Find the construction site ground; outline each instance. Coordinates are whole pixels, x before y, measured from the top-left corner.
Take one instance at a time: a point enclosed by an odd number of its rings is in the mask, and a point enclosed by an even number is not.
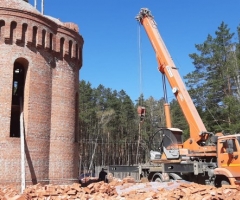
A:
[[[240,186],[233,186],[227,185],[220,188],[216,188],[208,185],[199,185],[199,184],[182,181],[176,181],[165,183],[153,182],[149,182],[145,179],[142,179],[141,182],[137,182],[131,177],[127,177],[121,180],[113,178],[107,183],[102,181],[98,183],[97,178],[89,177],[81,184],[77,183],[70,185],[44,185],[37,184],[26,188],[22,194],[19,193],[10,186],[0,187],[0,200],[66,200],[68,199],[83,200],[151,200],[155,199],[162,200],[234,200],[240,200]]]

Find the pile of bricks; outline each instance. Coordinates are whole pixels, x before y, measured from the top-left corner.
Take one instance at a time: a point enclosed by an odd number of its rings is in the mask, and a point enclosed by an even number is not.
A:
[[[102,199],[106,199],[110,197],[111,196],[116,195],[114,188],[107,184],[108,183],[101,182],[97,182],[99,183],[93,183],[89,185],[86,187],[81,187],[81,185],[77,183],[75,183],[71,185],[47,185],[43,187],[39,185],[37,185],[27,188],[24,192],[30,200],[31,199],[36,200],[45,199],[49,197],[48,199],[54,200],[67,199],[90,199],[90,198],[94,199],[98,198]]]
[[[167,190],[163,188],[159,188],[157,192],[152,193],[151,199],[172,200],[236,200],[240,199],[240,187],[232,186],[224,186],[220,188],[216,188],[212,186],[201,185],[193,183],[189,184],[180,184],[179,187],[173,190]]]
[[[92,183],[90,184],[86,187],[81,187],[81,184],[75,183],[71,185],[47,185],[43,186],[39,184],[34,185],[26,188],[23,193],[24,194],[20,195],[10,187],[8,187],[0,189],[0,200],[49,200],[72,199],[80,200],[95,199],[111,199],[111,197],[115,196],[116,198],[117,194],[115,188],[113,185],[102,182],[97,182],[99,183]]]
[[[193,183],[180,183],[178,187],[172,190],[161,187],[161,183],[159,183],[159,187],[155,190],[151,190],[150,187],[148,191],[140,189],[135,189],[124,193],[118,194],[116,187],[121,186],[128,187],[133,185],[142,184],[140,183],[136,183],[130,176],[120,181],[118,180],[113,180],[109,183],[99,182],[90,184],[84,188],[81,184],[75,183],[71,185],[47,185],[43,186],[39,184],[27,187],[23,194],[19,194],[10,187],[0,188],[0,200],[65,200],[69,199],[82,200],[152,200],[156,199],[163,200],[240,200],[240,186],[225,186],[220,188],[216,188],[212,186],[201,185]],[[143,183],[149,188],[150,183]],[[170,187],[172,183],[171,182],[167,184]]]

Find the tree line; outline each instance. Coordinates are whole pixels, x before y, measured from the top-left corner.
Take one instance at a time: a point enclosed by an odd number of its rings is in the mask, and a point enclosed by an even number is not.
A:
[[[143,94],[140,95],[138,103],[134,103],[129,96],[124,90],[118,91],[107,88],[100,84],[97,88],[93,88],[89,82],[81,80],[79,84],[79,148],[80,162],[82,168],[92,169],[94,165],[98,166],[117,165],[132,165],[140,163],[148,163],[151,150],[156,150],[160,143],[153,138],[160,127],[165,127],[164,102],[164,98],[158,99],[151,97],[145,99]],[[220,132],[235,134],[240,132],[240,44],[240,26],[237,27],[236,32],[231,32],[226,23],[222,22],[213,35],[209,34],[203,44],[195,44],[196,52],[189,54],[195,69],[183,77],[189,93],[208,131],[217,133]],[[189,135],[188,125],[176,100],[175,99],[170,102],[172,126],[183,130],[184,138],[187,139]],[[146,114],[142,122],[137,112],[138,105],[146,108]]]

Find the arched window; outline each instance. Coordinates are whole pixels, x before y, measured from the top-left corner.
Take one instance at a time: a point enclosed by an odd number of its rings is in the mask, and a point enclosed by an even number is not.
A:
[[[78,55],[80,56],[78,57],[81,62],[82,62],[82,48],[79,48],[79,54]]]
[[[70,39],[69,44],[69,58],[72,58],[72,47],[73,43]]]
[[[35,25],[33,28],[32,42],[35,47],[37,43],[37,33],[38,29]]]
[[[12,92],[12,100],[11,113],[10,132],[10,137],[20,137],[20,118],[21,110],[24,100],[24,94],[25,74],[25,70],[24,66],[20,63],[19,62],[15,62],[14,65],[13,75]]]
[[[60,56],[63,57],[64,55],[64,43],[65,39],[63,38],[61,38],[60,41]]]
[[[18,24],[14,21],[11,22],[10,31],[10,43],[13,43],[15,32],[17,25]]]
[[[28,26],[25,22],[22,26],[22,38],[21,39],[24,44],[25,44],[26,36],[27,28]]]
[[[53,50],[53,35],[54,34],[50,33],[50,39],[49,43],[50,41],[49,46],[50,50]]]
[[[43,48],[45,48],[46,34],[46,30],[42,30],[42,44]]]
[[[77,60],[79,57],[78,53],[79,55],[79,51],[78,44],[76,44],[76,52],[75,50],[76,55],[75,56]]]

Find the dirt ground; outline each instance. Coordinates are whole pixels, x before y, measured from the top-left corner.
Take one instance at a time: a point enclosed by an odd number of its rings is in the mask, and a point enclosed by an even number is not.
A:
[[[8,186],[0,188],[0,200],[65,200],[69,199],[82,200],[151,200],[155,199],[162,200],[240,200],[240,186],[225,186],[220,188],[216,188],[212,186],[201,185],[193,183],[181,181],[176,181],[167,183],[147,182],[144,178],[141,182],[137,182],[131,177],[127,177],[122,180],[112,178],[109,183],[99,182],[94,178],[88,177],[83,184],[76,183],[69,185],[41,185],[39,184],[27,187],[22,195],[12,189],[12,187]]]

